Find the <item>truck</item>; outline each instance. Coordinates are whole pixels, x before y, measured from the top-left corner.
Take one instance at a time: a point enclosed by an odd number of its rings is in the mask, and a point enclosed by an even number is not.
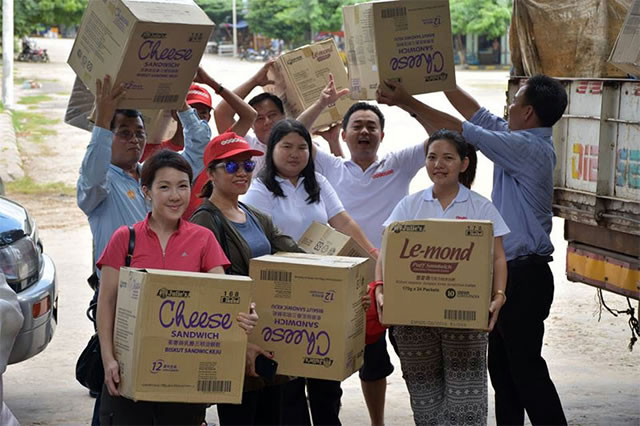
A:
[[[566,263],[566,277],[570,281],[597,287],[600,303],[613,315],[627,314],[631,333],[630,350],[640,334],[640,155],[640,81],[626,71],[630,69],[626,65],[623,72],[612,72],[607,59],[611,50],[611,42],[597,59],[600,66],[593,67],[594,57],[590,68],[572,71],[581,76],[556,76],[567,90],[568,105],[561,120],[554,125],[552,136],[557,158],[554,179],[553,214],[564,219],[564,237],[567,242]],[[603,291],[614,293],[626,298],[626,306],[621,310],[611,308],[607,305]],[[526,77],[511,76],[507,92],[507,106],[511,102],[520,86],[526,83]],[[629,7],[629,15],[640,12],[640,0],[636,0]],[[523,7],[523,1],[515,0],[514,15],[518,6]],[[627,20],[618,26],[628,33]],[[538,68],[544,70],[544,64],[538,56]],[[635,45],[636,52],[640,58],[640,45]],[[524,38],[529,41],[536,38],[530,35]],[[556,67],[557,74],[564,73]],[[516,58],[519,52],[511,52]],[[611,73],[622,76],[610,77]],[[610,27],[605,32],[613,32]]]

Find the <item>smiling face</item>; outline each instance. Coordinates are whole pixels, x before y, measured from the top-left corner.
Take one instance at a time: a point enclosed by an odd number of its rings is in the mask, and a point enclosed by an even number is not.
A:
[[[273,161],[275,165],[277,174],[286,179],[293,179],[297,178],[308,164],[310,156],[309,147],[306,141],[301,135],[296,132],[291,132],[284,136],[275,145],[273,151]]]
[[[457,185],[459,180],[459,175],[466,170],[469,164],[469,159],[465,157],[462,161],[460,155],[457,151],[455,145],[451,142],[445,139],[437,139],[429,145],[427,156],[425,161],[428,174],[434,185],[442,187],[447,186]]]
[[[251,182],[253,172],[247,172],[241,163],[252,158],[251,154],[247,153],[243,153],[226,159],[221,163],[217,164],[214,170],[208,169],[208,173],[214,187],[214,192],[218,192],[227,198],[233,198],[246,193]],[[235,161],[239,163],[236,173],[228,173],[223,164],[227,161]]]
[[[258,103],[253,106],[257,113],[256,119],[252,127],[258,140],[266,144],[269,138],[273,125],[278,122],[284,119],[285,115],[281,113],[275,103],[272,100],[266,99]]]
[[[170,220],[179,220],[187,207],[190,199],[191,188],[188,174],[184,172],[171,167],[164,167],[157,170],[150,189],[146,186],[141,187],[146,197],[151,200],[151,206],[152,216],[159,219]]]
[[[111,163],[119,167],[124,170],[129,170],[136,166],[142,154],[146,141],[146,135],[143,122],[140,117],[128,117],[122,114],[118,114],[115,119],[114,125],[112,130],[114,134],[113,138],[112,147]]]
[[[380,143],[385,135],[381,129],[380,120],[377,114],[370,110],[363,109],[354,112],[350,117],[345,130],[342,133],[342,138],[346,143],[351,154],[351,159],[358,164],[363,163],[374,163]]]

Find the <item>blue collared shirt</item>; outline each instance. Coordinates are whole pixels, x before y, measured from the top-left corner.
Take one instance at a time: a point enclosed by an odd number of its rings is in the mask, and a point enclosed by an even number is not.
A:
[[[130,225],[143,220],[150,207],[145,202],[138,180],[111,163],[111,149],[113,133],[109,130],[95,126],[80,169],[80,175],[77,182],[77,205],[87,215],[93,238],[93,254],[94,264],[102,253],[114,231],[121,226]],[[211,138],[211,131],[207,122],[199,119],[195,110],[191,108],[178,114],[184,128],[185,150],[181,153],[193,168],[195,177],[203,168],[203,156],[206,146]]]
[[[552,129],[547,127],[510,131],[506,121],[482,108],[474,114],[471,120],[463,123],[463,135],[468,142],[475,146],[494,163],[492,200],[511,231],[504,238],[504,247],[507,261],[528,254],[550,255],[554,249],[550,239],[552,223],[553,172],[556,161],[556,157],[551,137]]]

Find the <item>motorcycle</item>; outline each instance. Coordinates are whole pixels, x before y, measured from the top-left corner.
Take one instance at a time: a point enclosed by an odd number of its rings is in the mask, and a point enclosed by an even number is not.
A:
[[[256,49],[249,48],[241,52],[240,59],[243,60],[247,60],[253,62],[258,61],[262,62],[266,62],[271,59],[275,57],[274,52],[270,49],[262,49],[259,51],[254,50]]]
[[[44,63],[49,62],[49,57],[46,49],[38,48],[33,40],[27,38],[22,39],[22,50],[16,59],[21,62],[40,62]]]

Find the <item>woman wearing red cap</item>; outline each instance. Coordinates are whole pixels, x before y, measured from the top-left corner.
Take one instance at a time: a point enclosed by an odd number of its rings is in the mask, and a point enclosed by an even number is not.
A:
[[[268,216],[238,201],[239,196],[246,193],[250,185],[255,164],[251,157],[263,155],[261,151],[251,149],[249,145],[243,138],[232,132],[228,132],[218,136],[209,143],[204,154],[204,161],[209,180],[200,194],[205,200],[192,216],[191,221],[212,230],[231,262],[231,266],[227,270],[227,274],[248,275],[250,259],[256,257],[281,251],[301,251],[293,239],[280,233]],[[272,356],[256,345],[249,344],[247,350],[247,376],[245,381],[242,405],[217,404],[220,425],[281,424],[281,405],[282,385],[289,379],[283,376],[277,376],[272,381],[258,377],[255,372],[255,358],[259,355]]]

